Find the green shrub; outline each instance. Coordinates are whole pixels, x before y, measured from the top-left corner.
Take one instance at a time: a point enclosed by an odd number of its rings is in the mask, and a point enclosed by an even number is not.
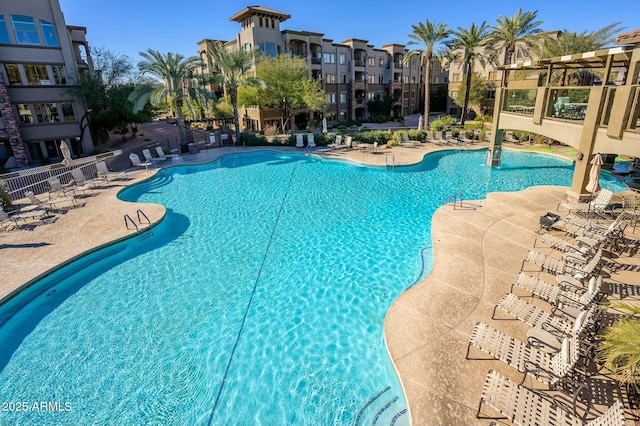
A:
[[[449,130],[457,124],[457,120],[453,117],[449,116],[443,116],[432,121],[430,125],[431,131],[444,131]]]

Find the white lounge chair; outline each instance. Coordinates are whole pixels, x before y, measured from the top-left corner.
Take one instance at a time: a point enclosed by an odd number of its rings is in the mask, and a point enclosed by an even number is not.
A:
[[[85,176],[83,170],[80,168],[70,170],[76,185],[82,187],[96,188],[101,186],[108,185],[106,178],[98,178],[90,179]]]
[[[307,135],[307,149],[312,150],[316,149],[315,136],[315,135],[311,133]]]
[[[132,153],[128,156],[131,162],[134,167],[144,167],[148,172],[149,165],[150,167],[154,164],[148,161],[144,162],[141,162],[139,157],[136,153]]]
[[[575,402],[580,393],[587,391],[586,385],[577,383],[574,390],[573,405],[573,412],[568,411],[555,399],[546,397],[512,381],[494,370],[490,370],[487,375],[481,396],[476,417],[485,418],[481,413],[482,405],[486,404],[496,410],[515,424],[521,426],[537,425],[556,426],[626,426],[623,403],[616,401],[606,412],[589,422],[584,421],[589,412],[588,408],[582,416],[578,416]],[[585,400],[589,401],[592,399],[586,396]]]
[[[162,162],[167,160],[166,156],[162,158],[158,157],[153,157],[151,154],[149,149],[143,149],[142,152],[147,162],[156,163]]]
[[[440,145],[447,145],[447,141],[444,139],[442,131],[436,131],[435,134],[433,141],[435,144]]]
[[[104,178],[108,180],[112,179],[116,180],[129,177],[125,171],[121,172],[115,172],[108,170],[106,163],[104,161],[96,162],[96,167],[98,176]]]
[[[470,352],[472,346],[511,366],[520,372],[525,373],[522,382],[529,375],[553,389],[558,384],[573,371],[581,355],[580,342],[577,337],[563,338],[562,347],[558,353],[552,354],[534,347],[530,347],[527,343],[518,340],[509,335],[486,324],[477,322],[472,332],[467,351],[466,359],[471,359]]]
[[[304,136],[301,134],[297,134],[296,137],[296,148],[304,148]]]
[[[529,292],[534,296],[562,309],[567,306],[571,306],[582,309],[590,305],[599,299],[601,295],[600,291],[603,281],[601,276],[592,276],[589,280],[587,287],[581,292],[576,292],[576,287],[569,283],[566,284],[572,289],[568,290],[563,287],[563,282],[559,285],[553,284],[543,279],[520,272],[512,283],[511,290],[515,287],[522,289]]]
[[[614,194],[613,192],[607,189],[602,189],[596,198],[590,202],[582,203],[560,202],[558,205],[556,210],[560,211],[561,208],[567,209],[569,213],[574,212],[579,212],[584,214],[593,213],[597,215],[602,215],[611,201]]]
[[[61,204],[67,204],[71,203],[71,205],[76,206],[76,202],[74,196],[58,197],[49,199],[45,201],[40,199],[31,191],[27,191],[24,195],[29,199],[32,204],[41,208],[45,210],[49,210],[57,208]]]
[[[343,145],[343,140],[342,135],[338,134],[339,135],[336,135],[334,143],[330,144],[327,145],[327,147],[335,149],[340,149],[345,147],[344,143]]]
[[[50,188],[49,193],[49,199],[64,197],[69,193],[74,194],[76,190],[81,190],[84,194],[84,189],[72,184],[64,185],[63,186],[61,182],[58,177],[53,177],[47,178],[47,182]]]
[[[459,140],[460,141],[466,145],[473,143],[473,140],[467,137],[467,132],[464,130],[463,129],[460,133],[458,138]]]

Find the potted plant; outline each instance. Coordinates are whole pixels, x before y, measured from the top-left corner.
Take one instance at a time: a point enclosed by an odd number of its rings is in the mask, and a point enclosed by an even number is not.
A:
[[[277,134],[278,134],[278,130],[276,126],[272,124],[266,124],[264,128],[264,134],[268,142],[272,142]]]

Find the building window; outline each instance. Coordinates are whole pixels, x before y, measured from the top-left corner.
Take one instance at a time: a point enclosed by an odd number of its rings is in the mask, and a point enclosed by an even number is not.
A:
[[[451,81],[454,82],[460,81],[460,74],[458,73],[454,73],[452,76]]]
[[[379,75],[378,76],[378,84],[383,84],[384,80],[384,76],[381,74]]]
[[[37,118],[39,123],[57,122],[61,121],[59,120],[57,104],[53,103],[48,103],[44,104],[36,104],[34,105]]]
[[[45,65],[24,65],[25,73],[27,77],[27,81],[29,85],[46,85],[50,84],[50,83]]]
[[[0,16],[0,44],[10,44],[11,42],[7,28],[4,16]]]
[[[16,15],[12,15],[11,18],[15,36],[17,44],[26,45],[40,45],[40,42],[36,27],[33,18],[25,16]]]
[[[410,94],[411,99],[415,99],[415,91],[411,91]]]
[[[329,104],[335,104],[336,102],[336,94],[334,93],[327,93],[326,96],[326,102]]]
[[[375,97],[375,93],[373,92],[368,92],[367,97],[369,101],[373,100]]]
[[[341,79],[340,80],[342,84],[346,84],[347,82],[347,75],[346,73],[342,73],[341,75]]]
[[[262,27],[263,25],[263,18],[261,17],[259,17],[259,26]]]
[[[457,98],[458,92],[456,91],[452,91],[451,94],[451,98],[453,98],[455,100]]]
[[[487,92],[487,99],[491,99],[491,100],[495,99],[495,89],[489,89]]]
[[[331,84],[335,84],[335,74],[333,73],[325,73],[326,83]]]
[[[347,103],[347,93],[343,92],[340,94],[339,100],[340,98],[340,103]]]
[[[405,75],[403,78],[403,82],[406,84],[410,83],[409,82],[409,76]]]
[[[347,60],[347,55],[343,53],[339,55],[339,63],[342,64],[346,64]]]
[[[498,79],[498,75],[497,71],[490,71],[488,74],[488,79],[491,80],[496,80]]]
[[[76,119],[72,104],[70,102],[60,103],[61,111],[62,109],[63,117],[64,121],[75,121]]]
[[[379,65],[380,67],[384,67],[385,63],[385,62],[384,58],[379,58]]]
[[[411,68],[415,69],[416,67],[416,62],[417,61],[413,60],[411,62]]]
[[[375,57],[371,56],[372,57],[368,57],[367,63],[368,61],[368,66],[372,67],[375,66]]]
[[[375,74],[369,74],[368,77],[368,83],[371,84],[375,84],[376,81]]]
[[[54,79],[55,85],[66,85],[67,83],[66,75],[65,70],[63,66],[52,66],[52,68]]]
[[[9,86],[10,85],[21,85],[23,84],[21,78],[18,64],[4,64],[8,79]]]
[[[331,53],[324,53],[323,58],[324,56],[324,63],[331,64],[335,63],[335,54]]]
[[[247,51],[251,51],[252,47],[251,43],[245,43],[244,46],[244,50]]]
[[[414,84],[416,83],[416,78],[417,77],[413,76],[411,78],[411,83]]]
[[[28,104],[17,104],[19,119],[20,117],[20,123],[23,124],[33,124],[33,117],[30,109]]]
[[[40,20],[41,29],[44,37],[45,46],[54,47],[59,47],[59,45],[56,34],[54,26],[52,23],[42,20]]]
[[[346,120],[347,114],[347,112],[343,110],[344,111],[340,111],[339,116],[340,116],[340,120],[342,121]]]
[[[271,58],[275,58],[276,56],[276,51],[275,44],[271,42],[266,42],[268,43],[260,44],[260,45],[259,49],[261,54],[265,55]]]
[[[403,99],[408,99],[409,97],[409,93],[410,92],[406,91],[404,92],[403,93]]]

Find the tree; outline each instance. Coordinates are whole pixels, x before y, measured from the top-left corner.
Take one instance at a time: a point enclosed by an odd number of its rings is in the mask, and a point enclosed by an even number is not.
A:
[[[478,113],[482,112],[481,108],[483,102],[487,97],[489,81],[479,73],[473,72],[471,78],[471,86],[468,97],[468,104],[471,109],[475,109]],[[467,92],[466,88],[468,80],[465,79],[460,88],[454,101],[459,105],[464,103],[464,97]]]
[[[538,11],[528,11],[523,13],[520,7],[512,17],[507,17],[503,15],[496,19],[497,25],[492,27],[490,39],[495,43],[503,45],[505,51],[504,54],[503,64],[510,64],[514,63],[517,49],[530,48],[535,45],[535,36],[542,31],[539,27],[543,24],[543,21],[536,21]]]
[[[98,73],[106,88],[126,84],[134,83],[139,77],[134,73],[134,69],[131,58],[125,55],[114,52],[106,48],[97,47],[92,49],[92,54],[95,71]]]
[[[449,56],[451,60],[459,59],[463,64],[466,83],[465,95],[462,110],[461,125],[464,126],[468,105],[471,86],[471,78],[474,68],[476,62],[484,67],[488,63],[495,63],[495,56],[491,47],[490,32],[490,28],[484,20],[481,25],[477,26],[474,22],[469,29],[460,27],[455,31],[452,32],[453,38],[448,44],[450,53]]]
[[[407,36],[412,39],[406,45],[418,44],[422,45],[422,49],[413,50],[407,54],[403,60],[405,64],[413,57],[419,55],[421,59],[421,63],[424,69],[424,116],[428,123],[430,111],[430,91],[432,62],[433,58],[441,56],[441,48],[444,48],[447,40],[451,33],[451,31],[447,29],[447,25],[437,22],[430,22],[427,18],[424,23],[420,23],[416,25],[412,25],[412,33]]]
[[[542,35],[540,44],[534,48],[534,52],[538,58],[548,58],[592,51],[600,49],[614,42],[616,34],[621,32],[624,28],[620,22],[615,22],[595,31],[584,31],[580,33],[564,30],[555,37],[548,35]]]
[[[135,91],[130,95],[129,99],[134,102],[134,113],[142,110],[149,101],[153,106],[161,102],[164,97],[170,98],[175,109],[180,137],[183,145],[193,142],[193,135],[187,129],[182,110],[186,94],[183,85],[185,79],[192,75],[192,71],[200,62],[200,57],[185,57],[179,54],[168,53],[164,54],[149,48],[146,52],[140,52],[140,56],[144,59],[137,65],[143,75],[150,75],[161,80],[161,85],[144,84],[137,87]]]
[[[256,51],[239,49],[236,44],[235,48],[227,49],[220,41],[207,41],[207,52],[215,69],[216,74],[212,80],[223,87],[225,95],[229,97],[233,110],[233,114],[235,129],[236,141],[240,141],[239,115],[238,112],[238,92],[240,88],[248,86],[255,86],[261,84],[260,80],[253,76],[250,72],[253,68]]]
[[[274,58],[266,57],[260,60],[256,69],[257,75],[264,84],[260,87],[256,87],[255,90],[247,91],[243,94],[243,99],[249,104],[276,109],[282,116],[283,130],[289,127],[292,113],[295,109],[306,108],[323,112],[326,108],[326,97],[318,81],[309,77],[307,64],[305,59],[297,57],[292,57],[283,54]]]

